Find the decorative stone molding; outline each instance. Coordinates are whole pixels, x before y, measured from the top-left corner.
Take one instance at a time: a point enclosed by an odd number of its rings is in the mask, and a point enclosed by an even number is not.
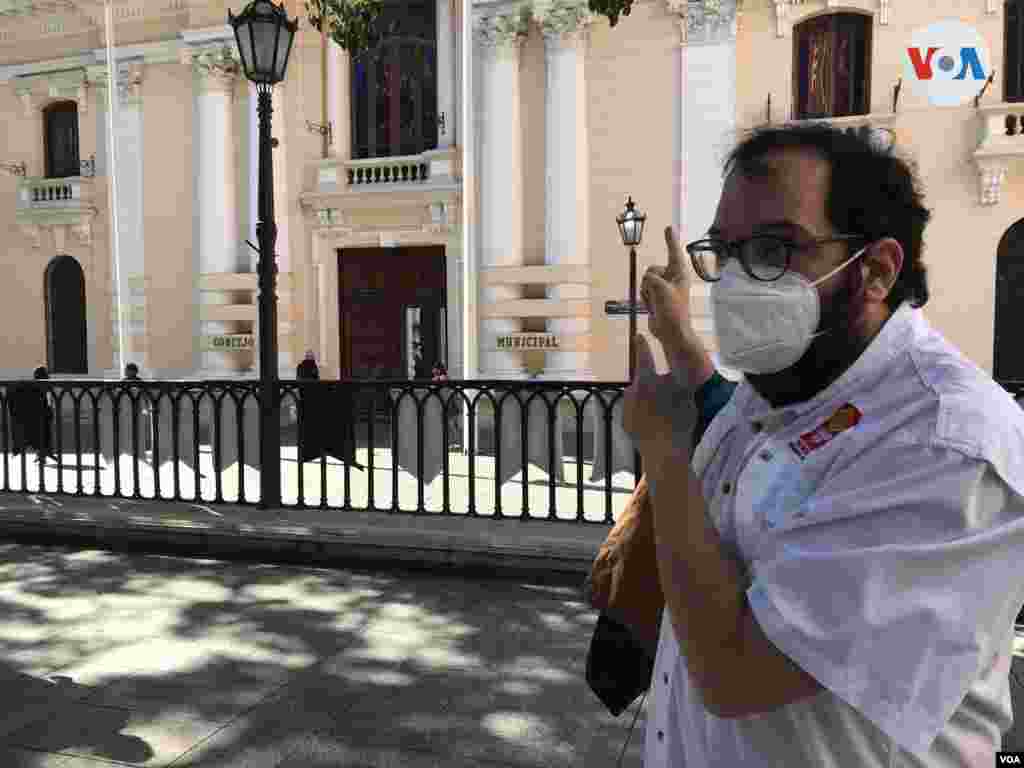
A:
[[[316,210],[317,220],[321,226],[335,226],[343,224],[343,217],[340,210],[332,208],[325,208]]]
[[[143,79],[144,65],[140,62],[132,62],[119,65],[116,84],[118,92],[119,104],[123,106],[131,106],[141,104],[141,86]],[[104,65],[99,65],[86,68],[86,81],[88,85],[104,93],[108,84],[108,68]]]
[[[533,17],[541,27],[546,41],[560,41],[564,39],[572,39],[582,34],[593,20],[593,15],[589,9],[587,0],[535,0],[533,8]]]
[[[92,225],[91,216],[86,215],[82,215],[80,219],[68,227],[72,235],[80,245],[88,246],[92,244]]]
[[[1000,2],[999,4],[999,0],[987,0],[986,5],[986,12],[989,14],[994,14],[998,13]]]
[[[35,106],[35,99],[31,87],[20,87],[15,91],[22,104],[24,116],[31,118],[36,111]]]
[[[32,223],[21,223],[20,228],[23,234],[29,242],[33,249],[37,249],[41,248],[41,229],[39,225]]]
[[[205,86],[212,89],[231,91],[241,72],[240,58],[235,46],[224,41],[211,45],[190,47],[183,50],[183,59],[190,64]]]
[[[448,204],[441,202],[438,202],[429,204],[428,209],[429,217],[425,224],[424,230],[432,234],[441,234],[451,232],[452,228],[449,208]]]
[[[1000,203],[1002,187],[1008,171],[1008,163],[1002,159],[988,159],[976,158],[978,173],[980,197],[980,204],[985,205],[994,205]]]
[[[17,95],[21,99],[26,116],[29,116],[48,100],[74,100],[78,105],[79,112],[88,113],[88,77],[86,69],[81,66],[67,70],[28,75],[22,75],[15,78]]]
[[[528,35],[530,14],[528,6],[519,6],[510,10],[482,15],[478,17],[474,26],[474,31],[477,42],[482,45],[489,48],[509,48],[522,42]]]
[[[811,13],[819,7],[806,0],[772,0],[775,9],[776,27],[776,37],[785,37],[792,26],[789,22],[790,8],[802,9],[806,8]],[[875,9],[871,6],[874,0],[825,0],[825,8],[832,9],[846,8],[851,6],[863,9],[866,13],[871,13]],[[878,0],[877,15],[880,25],[889,25],[891,0]],[[742,10],[742,0],[737,0],[741,10]]]
[[[786,28],[786,14],[787,8],[790,3],[789,0],[774,0],[776,19],[776,35],[781,38],[785,36]]]
[[[683,44],[716,44],[735,41],[740,0],[667,0],[669,9],[683,17],[680,26]]]

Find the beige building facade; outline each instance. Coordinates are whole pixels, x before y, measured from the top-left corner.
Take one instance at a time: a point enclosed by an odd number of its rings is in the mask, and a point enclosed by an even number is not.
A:
[[[925,248],[934,294],[926,314],[970,358],[1002,379],[1024,379],[1024,365],[1014,352],[1024,192],[1020,0],[978,0],[946,10],[923,3],[815,0],[810,2],[640,0],[615,28],[587,11],[585,0],[422,0],[388,3],[385,43],[356,61],[309,26],[299,2],[288,0],[288,12],[301,20],[286,79],[274,92],[275,198],[278,233],[280,370],[290,376],[306,348],[315,350],[324,377],[411,377],[443,359],[453,377],[623,380],[627,370],[628,320],[607,307],[627,300],[628,258],[614,222],[630,195],[648,218],[638,268],[664,260],[663,226],[675,225],[684,241],[702,237],[721,191],[721,158],[743,130],[770,120],[829,119],[853,129],[867,124],[917,163],[934,216]],[[256,236],[257,121],[254,90],[240,74],[225,2],[68,0],[58,3],[10,3],[0,9],[0,109],[4,151],[0,159],[0,216],[6,235],[0,266],[0,304],[6,324],[0,374],[23,377],[41,362],[62,375],[112,376],[131,360],[149,377],[252,377],[256,371]],[[994,76],[975,103],[936,107],[906,75],[906,50],[918,28],[949,17],[970,25],[983,37]],[[860,69],[841,83],[827,46],[806,64],[814,40],[858,51]],[[713,346],[707,286],[694,282],[697,326]]]
[[[241,74],[227,9],[239,14],[244,4],[187,0],[75,2],[6,4],[0,17],[0,110],[3,134],[0,220],[6,235],[1,263],[0,302],[7,327],[0,364],[4,376],[24,376],[40,363],[63,375],[117,376],[124,361],[136,362],[147,377],[247,377],[256,375],[257,288],[255,251],[257,212],[258,126],[255,89]],[[379,47],[357,62],[333,43],[326,44],[303,16],[303,2],[287,1],[288,16],[301,18],[285,81],[274,89],[274,190],[277,226],[280,370],[289,377],[306,349],[315,350],[324,375],[398,376],[412,364],[402,355],[418,346],[461,367],[461,316],[445,306],[462,304],[462,202],[459,133],[461,6],[453,0],[387,3],[385,22],[401,25]],[[329,122],[331,143],[325,148],[322,133]]]
[[[682,0],[641,0],[615,27],[588,12],[586,0],[539,0],[529,3],[500,0],[473,0],[476,47],[470,87],[474,102],[466,165],[473,170],[466,227],[480,303],[469,310],[479,334],[474,372],[484,378],[537,377],[564,380],[625,380],[628,368],[628,316],[608,311],[608,303],[623,305],[628,299],[629,260],[615,223],[629,196],[647,217],[644,239],[638,251],[640,277],[647,265],[665,262],[664,226],[673,225],[685,235],[721,189],[720,173],[710,156],[734,129],[735,4],[723,2],[713,15]],[[521,334],[547,334],[558,349],[509,349],[507,341]],[[699,327],[711,338],[705,300],[699,307]]]
[[[710,151],[735,129],[735,7],[724,2],[713,15],[682,0],[640,0],[615,28],[587,11],[585,0],[413,0],[386,3],[386,34],[381,47],[357,59],[321,37],[302,16],[302,2],[286,1],[287,10],[301,21],[285,81],[274,89],[274,159],[278,265],[280,371],[290,376],[306,348],[315,350],[324,378],[421,376],[436,359],[446,361],[451,377],[623,380],[627,371],[628,319],[605,306],[627,300],[628,257],[614,221],[630,195],[648,218],[638,271],[665,258],[661,229],[672,223],[686,235],[717,197],[721,179]],[[115,376],[131,360],[149,377],[252,377],[257,367],[256,199],[258,126],[254,88],[242,77],[226,11],[243,5],[205,0],[114,1],[64,0],[57,3],[9,3],[0,9],[0,112],[5,136],[0,183],[5,240],[0,297],[9,328],[0,357],[0,374],[17,378],[42,363],[59,375]],[[704,307],[700,327],[711,333]]]
[[[1020,0],[975,0],[953,3],[895,0],[815,0],[806,2],[745,0],[737,32],[736,122],[739,129],[785,120],[828,119],[844,127],[872,126],[877,136],[916,163],[933,218],[927,229],[924,258],[929,270],[931,298],[924,311],[929,320],[972,361],[1002,380],[1024,380],[1024,357],[1019,350],[1020,303],[1024,290],[1019,264],[1024,263],[1024,96],[1021,55],[1024,33]],[[973,90],[981,97],[958,105],[937,106],[908,65],[908,48],[923,47],[920,29],[948,19],[975,29],[988,53],[989,64]],[[954,50],[947,78],[965,69]],[[937,65],[946,52],[940,49],[933,58]],[[977,75],[968,68],[964,79]]]

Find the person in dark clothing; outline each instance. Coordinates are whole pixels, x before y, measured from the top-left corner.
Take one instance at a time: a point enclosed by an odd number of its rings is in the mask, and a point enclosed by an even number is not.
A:
[[[299,454],[301,462],[314,461],[324,454],[330,455],[360,470],[364,467],[355,458],[355,439],[351,395],[344,389],[329,400],[320,387],[308,387],[299,392],[304,404],[299,416],[302,438]],[[296,380],[301,381],[319,381],[319,370],[312,350],[307,350],[304,358],[296,368]],[[335,421],[325,421],[324,414],[334,414]]]
[[[43,463],[46,457],[57,459],[52,447],[53,408],[47,391],[35,385],[22,384],[9,390],[8,403],[11,416],[12,438],[12,448],[14,453],[22,453],[28,448],[35,448],[38,452],[38,462]],[[36,381],[49,379],[48,371],[45,366],[39,366],[34,370],[33,377]]]
[[[134,363],[129,362],[125,367],[124,374],[124,380],[139,380],[139,367]]]
[[[296,369],[296,379],[301,381],[304,380],[319,380],[319,370],[312,350],[307,350],[304,358],[299,364]]]

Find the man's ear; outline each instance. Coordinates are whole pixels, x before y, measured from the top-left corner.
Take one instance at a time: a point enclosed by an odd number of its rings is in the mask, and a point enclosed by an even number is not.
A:
[[[870,301],[881,303],[885,301],[892,289],[903,267],[904,255],[901,245],[894,238],[883,238],[870,245],[865,253],[862,263],[866,270],[864,283],[865,287],[865,296]]]

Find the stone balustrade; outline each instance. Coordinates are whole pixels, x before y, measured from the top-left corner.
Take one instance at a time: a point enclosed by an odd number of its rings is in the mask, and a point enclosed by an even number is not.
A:
[[[66,177],[68,178],[51,179],[31,178],[19,182],[18,210],[77,209],[92,204],[94,180],[86,177]]]

